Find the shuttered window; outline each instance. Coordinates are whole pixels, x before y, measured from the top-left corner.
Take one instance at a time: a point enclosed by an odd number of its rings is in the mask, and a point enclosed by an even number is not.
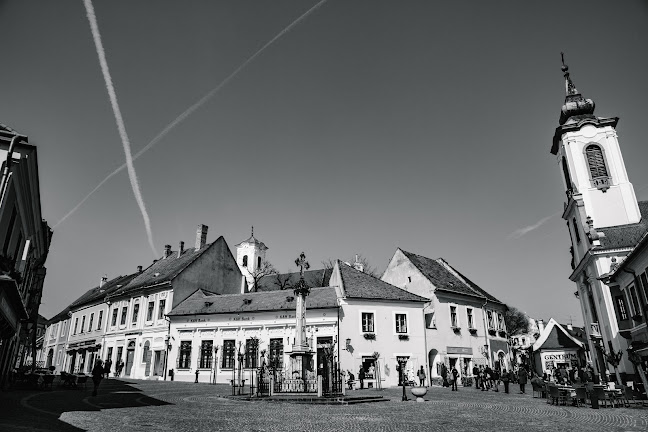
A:
[[[586,156],[592,179],[603,177],[608,177],[608,174],[603,155],[601,148],[597,145],[590,145],[586,147]]]

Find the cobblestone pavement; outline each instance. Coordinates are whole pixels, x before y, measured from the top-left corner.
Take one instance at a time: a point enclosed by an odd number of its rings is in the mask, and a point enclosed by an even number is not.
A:
[[[416,403],[408,390],[409,402],[401,402],[402,389],[351,391],[349,395],[381,395],[391,400],[386,402],[346,406],[306,405],[278,402],[234,400],[228,397],[230,387],[222,385],[110,379],[103,382],[98,397],[92,397],[90,386],[85,390],[66,390],[56,387],[51,391],[13,391],[0,393],[0,431],[40,430],[47,431],[170,431],[346,431],[476,431],[538,431],[559,430],[582,431],[648,431],[648,408],[604,408],[596,410],[586,407],[558,407],[547,404],[545,400],[526,395],[483,392],[470,388],[461,388],[457,393],[441,387],[430,387],[424,403]]]

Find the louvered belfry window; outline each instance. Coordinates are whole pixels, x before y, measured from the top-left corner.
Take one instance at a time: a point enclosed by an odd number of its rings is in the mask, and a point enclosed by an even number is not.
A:
[[[592,179],[603,177],[608,177],[608,173],[602,151],[600,147],[596,145],[589,145],[586,149],[586,156]]]

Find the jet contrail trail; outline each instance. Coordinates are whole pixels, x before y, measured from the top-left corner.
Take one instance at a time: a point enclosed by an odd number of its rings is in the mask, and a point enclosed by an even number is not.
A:
[[[265,50],[280,38],[287,33],[300,22],[326,2],[328,0],[321,0],[307,11],[295,20],[246,60],[219,84],[199,100],[188,108],[171,122],[156,136],[149,143],[133,156],[133,161],[155,145],[175,127],[210,99],[249,64]],[[127,167],[127,164],[123,164],[111,173],[103,180],[59,221],[52,227],[55,228],[63,222],[70,216],[105,183],[111,178]]]
[[[537,229],[545,223],[550,219],[562,213],[563,212],[558,212],[551,215],[544,217],[534,224],[518,229],[512,232],[506,239],[518,239],[522,237],[528,233]]]
[[[154,245],[150,221],[141,193],[133,163],[129,139],[126,131],[124,122],[118,104],[115,90],[112,81],[106,59],[98,27],[94,9],[91,0],[84,0],[85,7],[102,72],[122,143],[126,159],[126,165],[130,181],[134,195],[143,217],[149,244],[155,257],[157,254]]]

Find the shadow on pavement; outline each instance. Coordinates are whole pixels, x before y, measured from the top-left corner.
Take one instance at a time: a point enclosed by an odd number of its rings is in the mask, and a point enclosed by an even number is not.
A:
[[[137,383],[112,378],[102,380],[97,396],[92,396],[93,385],[90,381],[85,388],[69,389],[57,385],[58,379],[51,390],[38,391],[34,390],[19,390],[4,392],[0,392],[0,430],[20,431],[25,430],[62,431],[76,431],[83,430],[59,420],[62,413],[74,411],[99,411],[105,409],[169,405],[169,403],[148,396],[136,387]]]

